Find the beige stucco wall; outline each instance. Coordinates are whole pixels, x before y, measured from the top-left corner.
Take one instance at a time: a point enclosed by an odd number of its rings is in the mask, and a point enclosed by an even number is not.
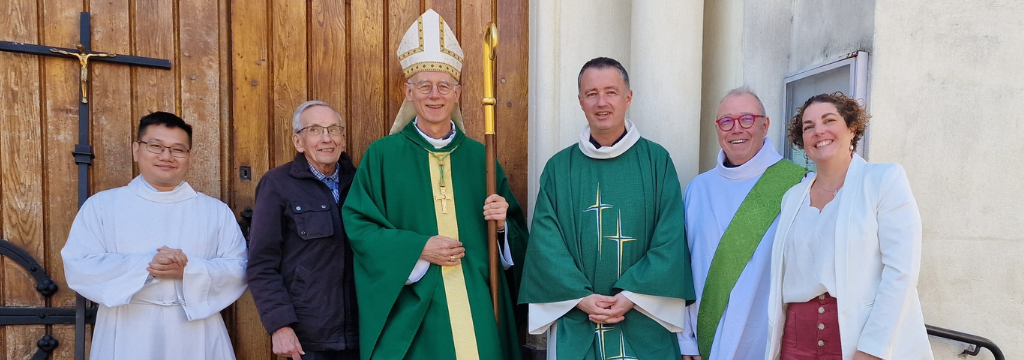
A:
[[[530,0],[530,29],[529,134],[529,187],[528,212],[531,216],[538,189],[538,180],[548,159],[558,151],[575,142],[581,129],[586,125],[586,119],[580,108],[577,97],[577,77],[580,67],[587,61],[600,55],[617,59],[629,68],[631,6],[628,2],[613,0]]]
[[[587,122],[578,102],[577,76],[584,62],[599,56],[611,57],[621,62],[629,73],[634,96],[627,117],[634,121],[641,135],[664,146],[673,158],[680,180],[684,184],[698,174],[701,82],[703,4],[699,1],[547,0],[530,0],[530,142],[528,214],[531,218],[539,186],[539,178],[548,159],[557,152],[578,142],[579,134]],[[546,347],[541,336],[531,336],[527,343],[538,348]]]
[[[1024,110],[1024,1],[903,0],[878,2],[876,9],[871,98],[872,122],[871,161],[898,162],[907,170],[924,222],[923,258],[919,289],[927,323],[983,336],[995,340],[1009,359],[1024,354],[1024,236],[1024,121],[1020,115]],[[955,359],[962,346],[932,338],[936,359]],[[982,351],[981,360],[992,358],[987,351]]]
[[[719,149],[712,124],[720,96],[730,89],[745,84],[760,95],[773,122],[770,136],[777,145],[782,145],[784,76],[856,50],[870,51],[869,104],[872,115],[869,161],[901,163],[907,171],[924,219],[924,244],[919,290],[927,323],[988,337],[1000,345],[1011,359],[1024,351],[1024,261],[1024,147],[1024,89],[1024,0],[887,0],[768,0],[750,1],[708,0],[701,2],[595,0],[531,0],[530,109],[530,211],[536,197],[537,180],[549,156],[575,142],[585,119],[576,100],[576,76],[582,63],[598,55],[620,59],[634,77],[635,103],[631,113],[644,135],[670,148],[684,184],[698,172],[712,168]],[[957,359],[964,346],[932,337],[936,360]],[[992,359],[986,351],[974,359]]]
[[[630,73],[633,102],[628,115],[643,136],[664,146],[672,156],[683,184],[698,173],[701,81],[703,3],[698,1],[530,0],[530,176],[528,205],[531,216],[538,188],[538,180],[548,159],[558,151],[577,142],[580,131],[587,123],[578,101],[577,76],[582,65],[593,57],[606,56],[620,61]]]
[[[901,163],[907,170],[924,219],[923,257],[919,289],[927,323],[988,337],[1000,345],[1008,357],[1024,353],[1024,265],[1019,259],[1024,253],[1024,122],[1014,115],[1024,109],[1024,2],[992,0],[966,3],[958,0],[844,1],[807,0],[745,1],[705,0],[705,19],[700,170],[712,168],[718,148],[712,123],[719,99],[728,89],[747,84],[760,95],[772,120],[771,139],[781,146],[784,76],[856,50],[870,51],[869,106],[874,118],[870,128],[869,161]],[[963,345],[931,337],[936,359],[957,359]],[[744,21],[743,32],[717,23]],[[988,118],[1001,118],[999,125],[987,128],[981,124]],[[986,350],[977,359],[992,359]]]
[[[785,118],[783,109],[784,79],[787,75],[858,50],[871,51],[874,16],[874,0],[765,0],[751,1],[707,0],[705,6],[703,89],[702,93],[700,170],[705,171],[715,166],[716,157],[720,149],[715,133],[714,120],[719,102],[728,90],[746,85],[759,95],[766,108],[766,115],[771,119],[770,138],[780,150],[783,144]]]

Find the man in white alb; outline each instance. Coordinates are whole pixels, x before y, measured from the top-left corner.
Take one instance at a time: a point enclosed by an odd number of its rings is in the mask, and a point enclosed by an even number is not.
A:
[[[783,194],[803,177],[804,169],[783,159],[767,136],[770,121],[759,98],[747,88],[738,88],[729,92],[719,106],[716,118],[716,132],[721,148],[715,168],[699,175],[690,182],[684,194],[685,230],[690,251],[692,274],[697,297],[696,303],[687,307],[684,330],[678,335],[680,347],[684,360],[754,359],[763,357],[767,346],[767,307],[771,250]]]
[[[174,114],[157,112],[141,117],[137,142],[132,143],[133,156],[141,173],[126,186],[99,192],[88,199],[79,211],[72,225],[68,240],[61,252],[69,287],[99,305],[90,356],[95,359],[234,359],[234,352],[220,311],[234,302],[245,290],[245,241],[230,209],[223,202],[195,191],[184,181],[191,159],[192,127]]]

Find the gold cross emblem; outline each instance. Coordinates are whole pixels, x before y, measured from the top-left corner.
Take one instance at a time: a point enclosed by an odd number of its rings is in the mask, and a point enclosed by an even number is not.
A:
[[[442,185],[439,190],[440,193],[434,196],[435,201],[441,201],[442,211],[441,209],[442,214],[448,214],[448,210],[447,203],[448,200],[454,200],[446,191],[446,187]]]
[[[597,224],[598,244],[598,251],[600,255],[602,251],[602,241],[601,241],[603,233],[603,220],[602,211],[606,209],[611,209],[613,206],[609,204],[605,204],[601,202],[600,184],[598,182],[595,204],[590,206],[584,211],[587,212],[593,211],[596,215]]]
[[[605,333],[615,330],[614,326],[608,326],[605,324],[596,324],[595,335],[599,343],[599,355],[601,359],[606,359],[605,352]]]
[[[628,242],[638,240],[622,234],[621,209],[618,213],[617,225],[616,230],[616,234],[611,236],[605,236],[608,240],[617,242],[618,248],[618,274],[621,278],[622,273],[621,269],[622,265],[624,245]]]

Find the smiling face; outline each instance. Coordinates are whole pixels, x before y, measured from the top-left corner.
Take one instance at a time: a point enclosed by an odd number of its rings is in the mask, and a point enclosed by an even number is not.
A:
[[[855,134],[854,130],[849,127],[834,104],[826,102],[818,102],[810,105],[804,110],[802,120],[802,129],[803,147],[808,157],[816,163],[822,163],[834,159],[849,159],[852,155],[850,148]]]
[[[746,163],[760,151],[764,144],[764,139],[770,124],[770,120],[765,115],[758,100],[750,94],[739,94],[726,97],[719,106],[715,120],[727,117],[734,119],[732,128],[726,132],[716,125],[716,133],[720,145],[730,163],[737,166]],[[744,128],[737,119],[744,115],[757,115],[753,124],[750,128]]]
[[[342,130],[339,134],[333,135],[325,129],[318,135],[307,129],[293,135],[294,146],[299,153],[303,153],[309,163],[324,175],[332,175],[335,167],[346,146],[345,132],[338,116],[331,108],[324,106],[312,106],[302,112],[300,119],[303,129],[314,125],[326,128],[334,126],[341,126]]]
[[[588,68],[581,74],[578,99],[587,119],[592,134],[596,137],[603,135],[617,137],[625,131],[625,115],[631,103],[632,92],[628,89],[620,72],[615,67]]]
[[[408,79],[405,89],[406,99],[414,104],[419,121],[425,121],[432,124],[439,124],[449,122],[461,96],[461,88],[454,77],[447,73],[441,72],[424,72],[417,73]],[[447,94],[441,94],[438,88],[444,83],[453,90]],[[418,88],[432,85],[431,90],[426,94],[421,93]]]
[[[184,157],[180,158],[172,156],[172,149],[189,150],[189,137],[185,130],[178,128],[171,128],[161,124],[147,126],[138,140],[145,143],[136,142],[132,144],[133,159],[138,165],[140,173],[147,182],[159,191],[170,191],[179,185],[184,179],[190,166],[192,155],[191,151],[186,151]],[[154,144],[163,145],[162,153],[156,154],[147,149]]]

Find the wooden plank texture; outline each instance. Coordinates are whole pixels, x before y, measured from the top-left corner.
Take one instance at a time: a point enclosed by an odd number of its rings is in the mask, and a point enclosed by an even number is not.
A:
[[[461,101],[465,127],[467,135],[483,143],[483,107],[481,103],[483,96],[483,38],[486,28],[491,22],[492,0],[462,0],[461,18],[460,23],[461,31],[460,44],[464,52],[465,61],[462,68],[462,97]]]
[[[346,7],[344,3],[332,0],[310,0],[309,47],[309,93],[310,99],[323,101],[339,111],[346,110],[348,90],[346,61],[347,51],[347,30]],[[363,86],[366,84],[358,84],[355,86]]]
[[[220,82],[219,94],[220,98],[219,116],[221,127],[221,141],[220,145],[221,151],[221,199],[231,205],[231,180],[238,177],[237,171],[232,171],[232,148],[233,133],[231,129],[233,82],[233,75],[231,65],[232,58],[231,43],[231,14],[229,10],[230,0],[218,0],[219,12],[218,17],[220,34],[218,43],[219,51],[218,59],[220,66],[219,78]]]
[[[496,0],[498,33],[500,38],[497,53],[496,82],[496,125],[498,158],[509,180],[511,189],[522,206],[527,206],[528,167],[527,146],[529,139],[528,100],[528,65],[529,53],[528,0]]]
[[[405,79],[395,53],[405,31],[429,7],[441,14],[456,34],[465,52],[462,104],[470,137],[482,140],[482,36],[486,25],[496,18],[501,36],[496,80],[499,158],[521,203],[526,201],[527,166],[528,0],[412,0],[343,2],[328,0],[184,0],[178,1],[0,0],[0,39],[69,47],[78,42],[78,11],[91,11],[93,48],[97,51],[170,59],[173,70],[151,69],[95,62],[90,73],[91,143],[96,154],[90,177],[92,193],[128,184],[135,172],[130,150],[139,117],[153,111],[174,111],[194,126],[194,157],[188,180],[197,190],[226,201],[236,213],[252,205],[256,183],[271,167],[290,161],[293,156],[291,113],[308,98],[326,101],[342,114],[347,128],[347,151],[357,163],[369,144],[386,135],[404,99]],[[74,294],[65,287],[60,254],[75,211],[77,175],[70,151],[77,142],[78,65],[74,60],[0,52],[0,149],[0,236],[20,244],[41,262],[63,289],[48,303],[33,289],[31,277],[8,261],[0,258],[0,306],[74,306]],[[223,313],[239,359],[276,359],[251,297],[248,293]],[[0,326],[0,360],[25,359],[35,351],[35,342],[49,330],[62,342],[53,359],[73,359],[73,326]],[[238,178],[240,166],[252,169],[252,181]]]
[[[405,33],[416,20],[422,12],[418,1],[388,1],[386,35],[388,40],[384,50],[386,65],[385,89],[387,105],[385,133],[390,129],[405,99],[404,91],[406,80],[396,54],[399,45]]]
[[[172,65],[177,62],[176,27],[174,19],[174,3],[169,1],[133,0],[133,13],[134,37],[133,41],[134,55],[155,58],[172,60]],[[156,111],[172,112],[180,115],[177,96],[176,67],[169,71],[161,69],[134,67],[132,69],[134,86],[133,91],[134,119]]]
[[[221,130],[220,111],[220,87],[225,85],[220,84],[218,3],[206,0],[180,0],[178,7],[178,16],[177,25],[180,41],[180,48],[177,52],[180,93],[180,117],[193,126],[192,163],[186,180],[196,190],[216,198],[221,198],[220,135]],[[176,71],[158,70],[173,75]]]
[[[293,129],[291,117],[296,107],[307,100],[307,25],[307,7],[287,0],[274,0],[272,6],[273,10],[271,14],[273,28],[272,58],[273,90],[272,126],[270,138],[270,165],[274,167],[291,161],[296,153],[292,139]]]
[[[90,189],[93,193],[125,185],[133,178],[133,163],[131,151],[131,142],[137,137],[133,131],[138,121],[138,116],[132,111],[134,99],[132,95],[132,66],[99,62],[92,65],[91,84],[94,101],[90,102],[91,142],[96,156],[90,170],[92,182]],[[132,54],[129,4],[125,2],[94,1],[90,5],[93,32],[92,43],[94,50],[111,53]]]
[[[455,0],[423,0],[423,6],[420,13],[424,12],[428,9],[432,9],[440,15],[449,25],[458,37],[460,26],[458,12],[459,14],[459,1]],[[464,2],[467,0],[461,0]]]
[[[77,207],[68,204],[77,204],[77,169],[70,154],[78,140],[78,114],[80,75],[79,61],[67,58],[43,57],[45,79],[41,84],[46,100],[43,104],[44,142],[43,148],[48,150],[43,153],[46,166],[41,168],[44,173],[44,184],[45,260],[44,267],[53,280],[59,284],[66,284],[60,252],[65,242]],[[43,29],[41,43],[54,46],[73,48],[80,42],[79,25],[82,2],[73,0],[55,0],[43,4],[42,19]],[[74,359],[74,325],[52,325],[49,330],[61,345],[52,353],[51,360]],[[75,303],[75,292],[62,285],[48,302],[47,306],[62,307],[73,307]]]
[[[354,2],[351,9],[351,59],[350,66],[352,86],[350,95],[352,100],[346,117],[348,134],[347,141],[347,151],[353,159],[361,159],[364,150],[374,141],[387,133],[390,122],[386,115],[385,76],[384,57],[387,52],[384,46],[385,23],[384,18],[384,4],[380,2]]]
[[[230,204],[235,213],[253,205],[255,189],[259,178],[269,169],[268,143],[270,106],[269,101],[271,97],[269,83],[270,76],[269,53],[269,4],[267,0],[232,0],[230,7],[231,11],[230,30],[232,49],[232,126],[231,131],[233,138],[232,159]],[[268,359],[272,357],[270,339],[263,328],[251,296],[248,290],[235,305],[235,332],[236,356],[240,359]],[[240,166],[251,167],[253,180],[244,182],[237,176]]]
[[[39,261],[45,261],[42,195],[41,122],[40,60],[38,56],[0,53],[0,105],[0,156],[0,237],[17,246]],[[0,38],[36,44],[40,39],[38,24],[40,15],[35,2],[28,0],[4,1],[0,8]],[[0,268],[0,298],[2,306],[45,306],[44,298],[34,289],[34,279],[14,261],[2,258]],[[3,330],[2,356],[7,359],[24,359],[35,353],[35,342],[45,334],[46,328],[41,325],[6,326]]]

